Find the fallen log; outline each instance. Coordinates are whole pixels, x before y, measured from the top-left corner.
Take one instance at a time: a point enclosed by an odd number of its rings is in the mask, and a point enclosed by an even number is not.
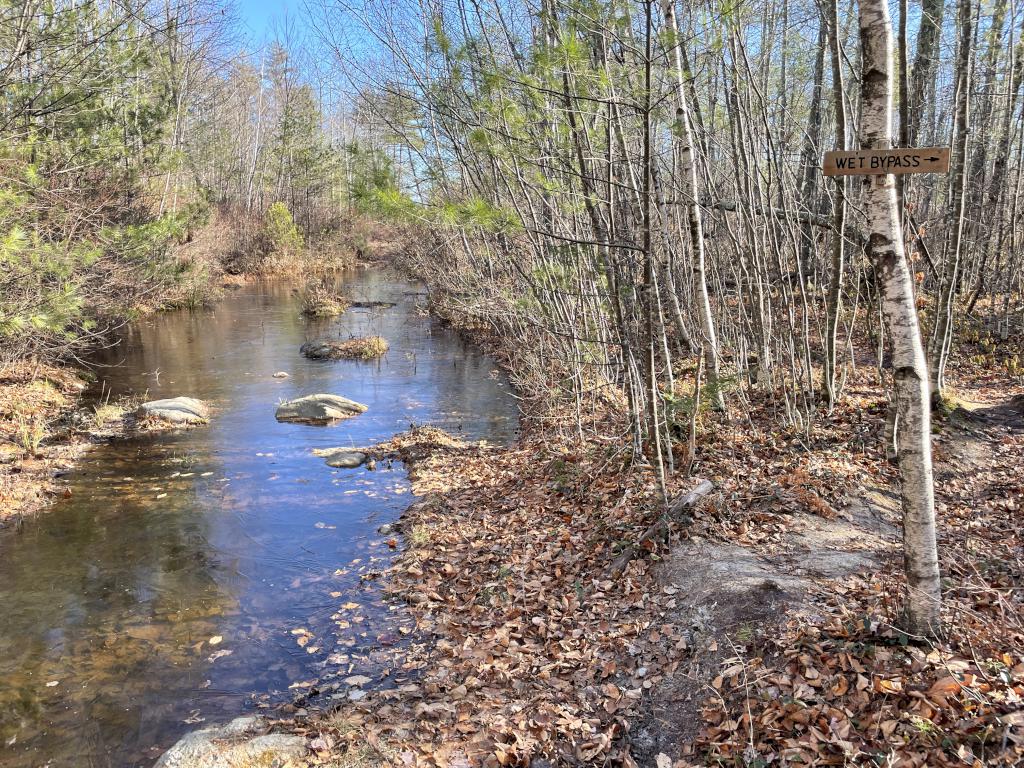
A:
[[[645,544],[657,541],[662,541],[667,538],[670,524],[681,517],[683,513],[691,509],[712,491],[715,485],[707,480],[701,480],[696,487],[671,502],[663,515],[642,534],[638,541],[627,546],[616,558],[611,564],[607,572],[608,577],[616,577],[622,574],[630,562],[638,555],[640,550],[646,549]]]

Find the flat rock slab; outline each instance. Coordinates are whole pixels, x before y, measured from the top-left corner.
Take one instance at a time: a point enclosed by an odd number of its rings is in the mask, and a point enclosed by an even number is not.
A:
[[[337,395],[329,394],[315,394],[281,403],[277,408],[275,415],[278,421],[314,424],[326,424],[361,414],[367,410],[367,406]]]
[[[325,459],[325,463],[329,466],[339,468],[357,468],[367,461],[368,456],[365,452],[352,449],[340,448],[330,448],[328,449],[314,449],[313,454]]]
[[[187,734],[165,753],[157,762],[155,768],[242,768],[251,766],[282,767],[293,761],[298,761],[307,753],[305,737],[295,735],[266,733],[267,721],[261,717],[250,716],[238,718],[226,725],[207,728]]]
[[[176,397],[143,403],[139,408],[138,415],[160,419],[169,422],[179,424],[189,424],[206,423],[209,419],[209,410],[206,404],[197,399],[189,397]]]

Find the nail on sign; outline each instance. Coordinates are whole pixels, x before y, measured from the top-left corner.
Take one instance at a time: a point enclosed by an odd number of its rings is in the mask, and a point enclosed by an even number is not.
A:
[[[933,147],[884,150],[836,151],[826,152],[823,166],[823,175],[830,176],[935,173],[945,173],[949,172],[950,152],[949,147]]]

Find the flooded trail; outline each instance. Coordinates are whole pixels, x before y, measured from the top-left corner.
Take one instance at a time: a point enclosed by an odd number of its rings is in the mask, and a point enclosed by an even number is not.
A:
[[[288,700],[292,683],[322,675],[333,665],[354,670],[394,627],[374,582],[359,577],[387,566],[389,548],[376,528],[397,518],[412,499],[402,466],[331,470],[311,449],[372,444],[416,424],[434,424],[469,438],[509,442],[517,429],[516,405],[508,383],[495,364],[417,308],[420,287],[373,268],[345,274],[340,289],[358,302],[394,302],[395,307],[354,307],[336,319],[310,322],[299,315],[299,296],[288,283],[251,284],[230,293],[210,311],[161,313],[127,329],[122,342],[103,354],[97,372],[106,391],[146,393],[149,398],[189,395],[209,401],[215,411],[210,425],[186,431],[142,436],[93,449],[70,478],[70,495],[18,531],[0,532],[0,766],[147,766],[184,731],[250,711],[261,702]],[[276,422],[273,411],[280,400],[320,392],[339,394],[370,406],[368,412],[328,428]],[[297,350],[306,339],[379,333],[392,344],[385,358],[375,362],[305,360]],[[335,615],[341,605],[350,606],[340,622]]]

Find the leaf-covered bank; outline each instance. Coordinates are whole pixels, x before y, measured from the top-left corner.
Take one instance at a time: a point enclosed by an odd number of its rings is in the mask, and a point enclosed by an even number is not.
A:
[[[727,414],[699,410],[691,478],[679,473],[668,482],[668,496],[677,498],[706,478],[714,484],[713,494],[650,535],[665,514],[657,475],[622,437],[629,425],[612,409],[588,421],[582,442],[566,428],[574,414],[536,407],[520,442],[509,450],[467,443],[429,429],[417,429],[374,450],[406,461],[419,500],[402,518],[404,549],[385,579],[391,597],[406,603],[417,627],[417,643],[399,649],[360,700],[285,726],[310,735],[310,764],[425,765],[879,765],[1015,765],[1021,758],[1024,633],[1020,624],[1024,550],[1014,528],[1024,494],[1013,469],[1024,459],[1024,414],[1003,369],[970,349],[953,361],[957,388],[978,401],[939,418],[936,433],[946,636],[937,641],[901,633],[898,476],[884,452],[886,397],[867,361],[846,383],[847,398],[810,433],[778,425],[779,393],[761,392]],[[457,312],[472,297],[447,295],[434,284],[431,304],[515,369],[522,340]],[[676,466],[687,466],[689,447],[684,439],[674,446]],[[387,690],[393,674],[404,682]]]
[[[1024,455],[1024,417],[991,425],[986,414],[959,417],[941,429],[942,471],[949,479],[941,501],[949,638],[924,646],[896,630],[898,607],[890,598],[900,574],[893,503],[893,471],[877,447],[884,411],[880,392],[858,387],[859,404],[837,413],[829,431],[805,451],[791,450],[799,435],[778,433],[763,410],[739,427],[704,425],[716,438],[698,470],[716,484],[716,492],[685,517],[671,521],[671,538],[650,540],[619,575],[612,566],[661,514],[654,473],[631,465],[614,420],[604,423],[606,437],[578,445],[532,433],[509,451],[465,443],[422,429],[384,446],[411,464],[415,492],[423,496],[401,521],[406,548],[386,578],[392,596],[407,603],[424,643],[398,652],[390,669],[419,678],[394,690],[375,691],[325,718],[304,722],[302,731],[316,735],[313,764],[345,764],[352,758],[393,765],[639,764],[678,765],[1015,765],[1021,758],[1024,635],[1020,623],[1021,544],[1014,531],[1022,490],[1013,470]],[[816,566],[802,531],[809,525],[826,534],[815,546],[862,552],[852,572]],[[675,567],[715,574],[717,593],[686,592],[689,581],[672,575]],[[712,555],[694,556],[691,544],[708,554],[718,547],[737,547],[720,571],[712,571]],[[985,452],[984,470],[957,457],[962,447]],[[747,559],[759,567],[744,593],[721,589],[748,578]],[[856,512],[864,497],[879,499],[868,521]],[[696,480],[679,480],[672,493],[686,491]],[[679,542],[689,559],[672,559]]]
[[[0,377],[0,500],[0,526],[40,510],[57,490],[55,475],[68,468],[87,443],[70,439],[68,423],[86,383],[68,369],[51,366],[23,366],[9,367]]]

